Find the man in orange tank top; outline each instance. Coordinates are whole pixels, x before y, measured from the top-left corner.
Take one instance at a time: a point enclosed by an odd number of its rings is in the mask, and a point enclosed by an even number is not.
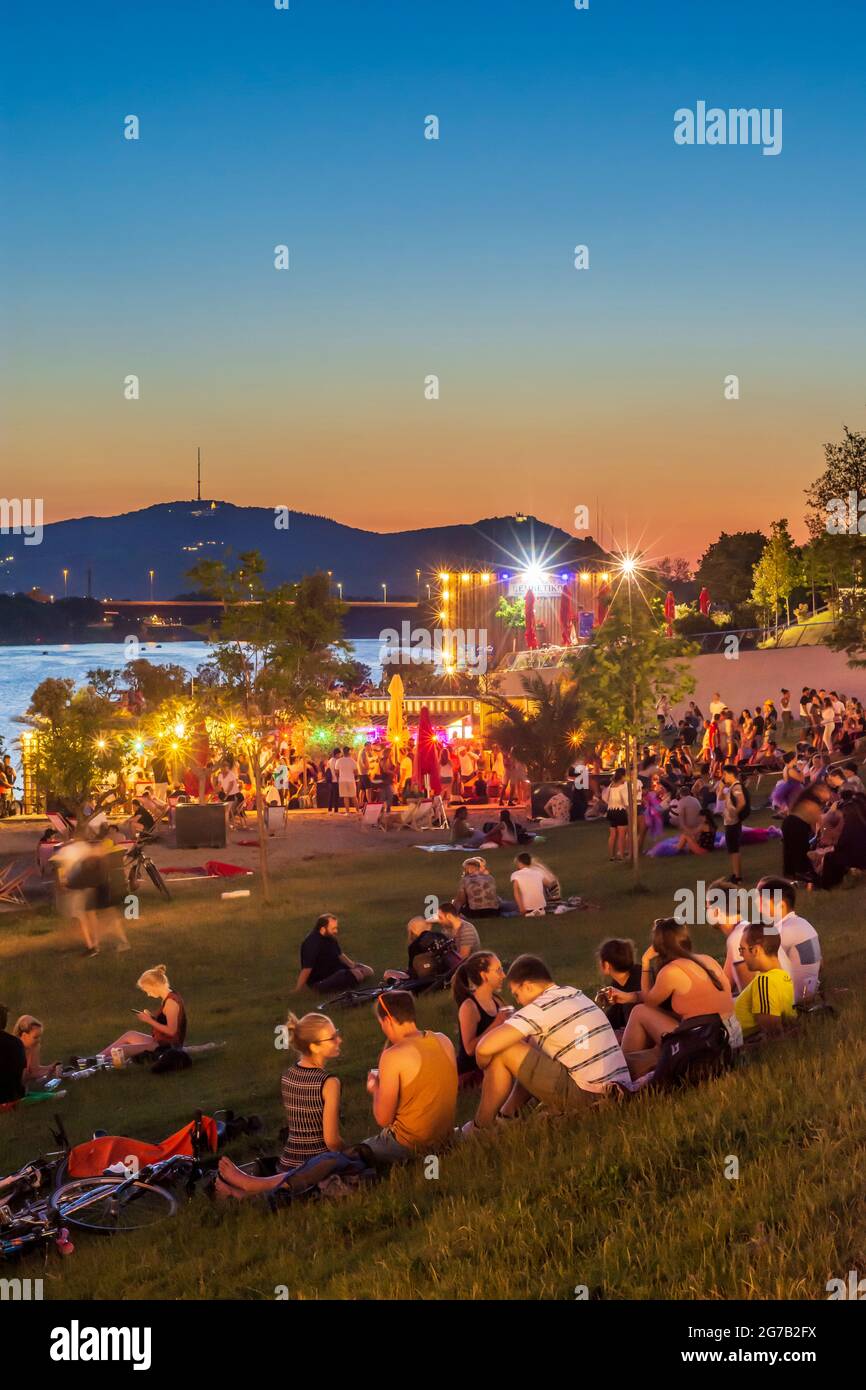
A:
[[[454,1128],[458,1080],[454,1047],[446,1035],[436,1032],[422,1032],[417,1028],[414,996],[405,991],[393,990],[380,995],[374,1007],[376,1016],[388,1044],[381,1055],[378,1069],[372,1069],[367,1078],[367,1089],[371,1096],[374,1119],[381,1128],[379,1134],[359,1145],[359,1152],[373,1165],[390,1164],[433,1152],[452,1134]]]

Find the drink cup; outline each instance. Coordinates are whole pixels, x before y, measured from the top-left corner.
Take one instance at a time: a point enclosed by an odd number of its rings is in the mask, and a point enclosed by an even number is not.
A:
[[[111,1058],[113,1067],[120,1068],[124,1066],[124,1058],[123,1049],[119,1047],[115,1047],[111,1049]]]

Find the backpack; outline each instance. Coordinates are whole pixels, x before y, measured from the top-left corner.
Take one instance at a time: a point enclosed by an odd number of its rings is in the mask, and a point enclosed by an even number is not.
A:
[[[738,813],[738,822],[743,823],[751,814],[752,808],[750,795],[748,790],[744,784],[735,782],[734,786],[739,786],[744,798],[743,806]]]
[[[685,1082],[695,1083],[717,1076],[732,1064],[732,1051],[727,1030],[720,1016],[712,1014],[692,1018],[683,1022],[674,1030],[661,1039],[659,1059],[653,1075],[652,1085],[657,1088],[666,1089]]]

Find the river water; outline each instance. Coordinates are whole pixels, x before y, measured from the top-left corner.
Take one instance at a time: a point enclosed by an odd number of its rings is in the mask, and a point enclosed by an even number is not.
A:
[[[0,734],[16,765],[20,765],[20,752],[15,743],[24,726],[15,722],[15,717],[25,713],[35,686],[47,677],[72,678],[78,687],[86,683],[87,672],[98,667],[120,671],[129,659],[122,643],[90,643],[39,648],[30,646],[0,646]],[[208,644],[201,642],[141,642],[139,654],[156,663],[171,663],[181,666],[193,675],[200,664],[208,657]],[[380,678],[380,641],[373,639],[350,642],[355,658],[372,668],[374,681]]]

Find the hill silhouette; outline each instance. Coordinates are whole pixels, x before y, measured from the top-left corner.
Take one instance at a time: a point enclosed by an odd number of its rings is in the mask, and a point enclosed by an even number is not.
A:
[[[149,597],[149,570],[154,569],[154,594],[162,599],[191,591],[188,569],[201,558],[216,558],[256,548],[264,556],[269,582],[285,582],[317,570],[332,571],[346,598],[381,597],[381,584],[387,583],[389,598],[416,597],[418,568],[424,585],[443,565],[452,568],[487,566],[511,572],[541,557],[555,569],[568,569],[605,556],[592,538],[579,539],[535,518],[493,517],[472,523],[385,533],[366,531],[320,516],[292,511],[287,529],[276,529],[273,509],[240,506],[211,499],[164,503],[112,517],[84,517],[46,524],[40,545],[25,545],[23,536],[6,535],[1,543],[5,558],[0,566],[0,590],[27,594],[33,587],[62,597],[64,568],[68,570],[68,595],[87,595],[89,570],[93,598],[132,599]]]

